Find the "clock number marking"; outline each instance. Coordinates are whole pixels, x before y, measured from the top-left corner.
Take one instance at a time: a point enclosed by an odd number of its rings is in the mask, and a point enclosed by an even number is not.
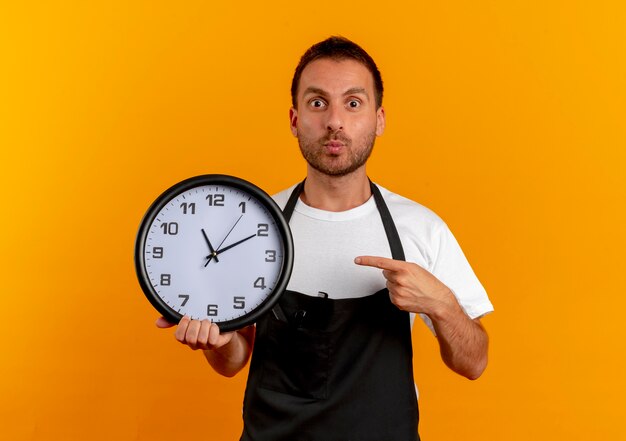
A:
[[[183,203],[180,205],[180,209],[181,207],[183,211],[183,214],[188,214],[188,212],[189,210],[190,214],[195,214],[195,203]]]
[[[265,262],[276,262],[276,251],[274,250],[266,250],[265,253],[267,257],[265,258]]]
[[[178,233],[178,225],[175,221],[170,223],[162,223],[161,226],[162,230],[163,228],[163,233],[167,235],[167,234],[172,235],[177,235]]]
[[[212,316],[217,316],[218,314],[218,305],[213,304],[209,304],[207,307],[207,316],[211,317]]]
[[[158,259],[164,258],[163,257],[163,247],[153,247],[152,254],[153,258]]]
[[[171,275],[169,274],[161,274],[160,281],[160,285],[163,286],[170,286],[171,284]]]
[[[179,294],[178,297],[183,299],[181,306],[183,306],[184,307],[189,299],[190,296],[188,295],[183,294]]]
[[[245,307],[245,297],[237,296],[235,296],[233,300],[233,308],[236,309],[244,309]]]
[[[210,194],[206,196],[206,200],[207,200],[209,206],[224,206],[224,194],[218,194],[212,195],[214,194]]]
[[[267,237],[268,235],[269,225],[267,224],[258,224],[258,228],[257,235]]]
[[[264,277],[258,277],[254,283],[254,285],[253,285],[255,288],[264,289],[266,288]]]
[[[239,206],[241,209],[242,214],[245,214],[246,209],[246,205],[245,202],[241,202],[240,201]]]

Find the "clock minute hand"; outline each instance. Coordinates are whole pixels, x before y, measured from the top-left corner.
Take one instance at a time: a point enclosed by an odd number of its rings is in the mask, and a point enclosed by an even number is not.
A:
[[[225,247],[217,250],[216,253],[217,256],[225,251],[230,249],[254,237],[258,235],[257,234],[253,234],[249,236],[232,244]]]

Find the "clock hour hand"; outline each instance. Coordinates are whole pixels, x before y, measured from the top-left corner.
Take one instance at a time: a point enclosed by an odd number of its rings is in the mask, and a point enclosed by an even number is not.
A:
[[[219,259],[217,258],[217,254],[212,245],[204,229],[200,229],[204,237],[205,241],[206,241],[211,253],[209,256],[207,256],[208,261],[206,262],[205,267],[214,257],[216,262],[219,262]]]
[[[256,236],[257,236],[257,234],[253,234],[245,238],[227,246],[223,248],[219,249],[215,252],[216,256],[224,252],[225,251],[230,249]]]

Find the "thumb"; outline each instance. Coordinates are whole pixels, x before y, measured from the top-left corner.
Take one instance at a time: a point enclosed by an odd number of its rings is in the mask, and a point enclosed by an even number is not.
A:
[[[159,328],[169,328],[175,326],[175,324],[168,321],[163,317],[160,317],[156,320],[155,325]]]

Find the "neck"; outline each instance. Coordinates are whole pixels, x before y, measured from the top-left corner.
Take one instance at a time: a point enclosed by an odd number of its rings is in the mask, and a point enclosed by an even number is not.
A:
[[[371,196],[371,191],[369,181],[364,167],[363,167],[348,175],[337,177],[325,175],[308,166],[307,177],[301,197],[303,202],[312,207],[323,210],[336,212],[345,211],[359,206],[365,203]]]

